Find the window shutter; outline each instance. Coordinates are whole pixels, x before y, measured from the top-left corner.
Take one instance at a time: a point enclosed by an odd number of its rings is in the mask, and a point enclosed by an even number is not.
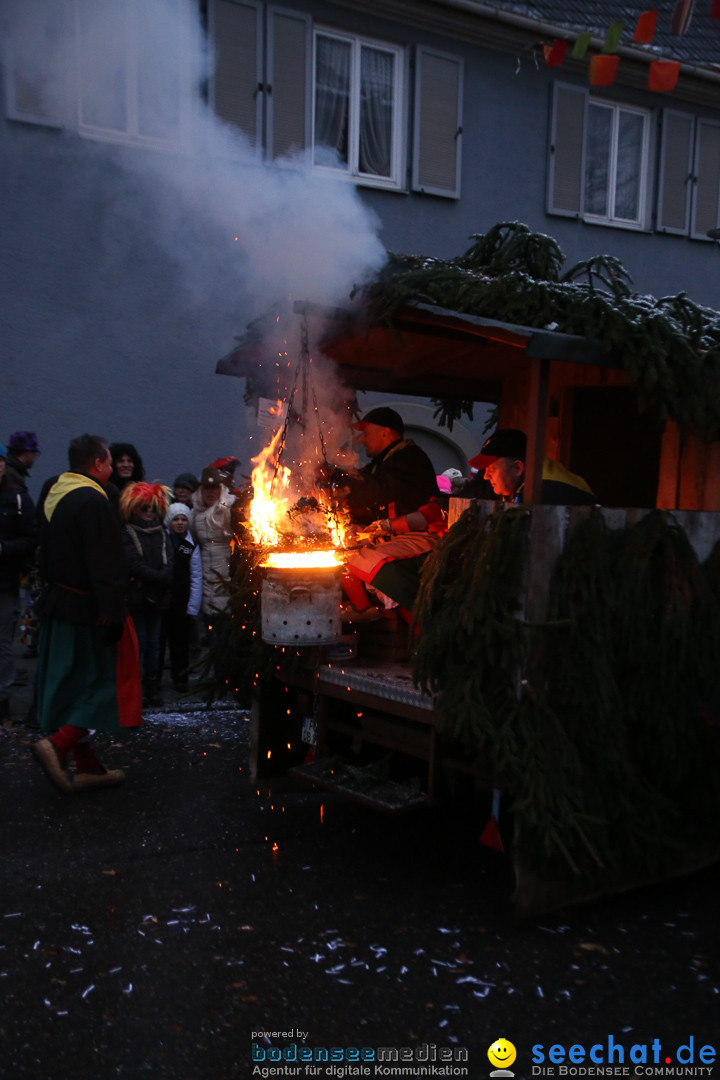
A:
[[[23,0],[22,4],[15,5],[6,33],[4,57],[6,112],[10,119],[56,127],[74,123],[73,102],[74,81],[71,75],[75,69],[72,9],[67,0],[57,0],[51,6],[43,0]]]
[[[459,198],[461,181],[462,109],[463,87],[463,60],[455,56],[423,48],[418,48],[416,58],[413,173],[413,188],[424,193]]]
[[[692,115],[665,109],[663,115],[661,146],[657,227],[659,231],[687,235],[689,228],[690,195],[692,190],[694,119]]]
[[[565,84],[554,83],[553,92],[548,174],[547,213],[576,217],[582,213],[583,206],[584,144],[585,115],[588,94],[586,90]]]
[[[221,119],[240,128],[248,138],[253,147],[260,149],[263,95],[258,91],[261,69],[261,15],[259,4],[237,0],[214,0],[212,35],[215,49],[215,70],[213,84],[213,101],[215,112]]]
[[[694,196],[691,235],[695,238],[707,239],[707,231],[718,227],[720,205],[720,125],[708,121],[698,120],[695,162],[695,192]]]
[[[312,98],[309,88],[312,41],[310,17],[299,13],[270,8],[268,14],[268,83],[270,88],[267,101],[267,157],[273,159],[308,149]]]

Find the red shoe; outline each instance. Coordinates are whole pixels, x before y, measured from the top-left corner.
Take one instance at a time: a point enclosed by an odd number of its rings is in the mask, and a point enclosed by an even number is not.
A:
[[[73,793],[73,785],[64,768],[55,746],[50,738],[43,738],[33,744],[33,752],[47,775],[56,786],[65,793]]]

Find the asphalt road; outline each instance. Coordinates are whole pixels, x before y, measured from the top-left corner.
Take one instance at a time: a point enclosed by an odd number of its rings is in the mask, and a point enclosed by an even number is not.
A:
[[[231,1080],[255,1076],[465,1076],[474,1079],[489,1076],[488,1047],[501,1037],[515,1044],[514,1076],[594,1074],[531,1071],[552,1044],[602,1055],[616,1065],[623,1054],[625,1076],[673,1075],[646,1071],[678,1066],[677,1047],[691,1044],[696,1066],[702,1045],[719,1046],[718,867],[661,886],[575,907],[515,928],[509,902],[512,883],[507,858],[476,843],[489,809],[476,801],[395,817],[284,781],[256,786],[247,779],[249,716],[231,707],[183,712],[171,708],[148,718],[142,729],[99,741],[108,765],[126,768],[128,782],[117,789],[67,796],[54,789],[30,754],[33,732],[19,725],[0,732],[3,793],[0,814],[0,1075],[12,1079]],[[297,1064],[300,1050],[316,1058],[323,1047],[342,1053],[342,1065]],[[379,1072],[377,1048],[398,1050],[398,1061]],[[650,1064],[635,1065],[644,1048]]]

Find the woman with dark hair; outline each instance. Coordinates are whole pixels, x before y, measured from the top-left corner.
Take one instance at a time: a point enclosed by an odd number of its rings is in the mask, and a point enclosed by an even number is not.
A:
[[[109,480],[120,491],[129,484],[144,481],[145,472],[142,460],[136,449],[132,444],[125,442],[114,442],[109,447],[112,459],[112,472]]]

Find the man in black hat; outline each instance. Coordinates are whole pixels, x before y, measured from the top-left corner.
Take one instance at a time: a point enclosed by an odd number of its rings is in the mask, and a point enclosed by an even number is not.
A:
[[[489,482],[495,492],[503,501],[522,502],[525,479],[526,435],[518,429],[504,428],[497,430],[487,439],[479,453],[469,460],[468,464],[479,471],[484,469],[485,480]],[[548,505],[594,505],[598,500],[583,478],[570,472],[555,460],[544,456],[542,473],[541,502]]]
[[[404,439],[404,424],[400,414],[388,406],[371,409],[361,420],[351,426],[360,433],[359,440],[371,460],[361,470],[343,472],[339,481],[347,487],[347,501],[353,523],[363,525],[382,518],[391,518],[412,512],[429,501],[438,491],[435,469],[427,454],[410,439]]]
[[[192,508],[193,495],[199,486],[199,482],[192,473],[186,472],[180,474],[175,478],[173,486],[174,494],[174,502],[181,502]]]
[[[24,431],[16,431],[11,434],[8,443],[7,467],[6,471],[10,479],[26,493],[28,489],[27,485],[30,470],[35,463],[40,452],[37,436],[34,432]]]

